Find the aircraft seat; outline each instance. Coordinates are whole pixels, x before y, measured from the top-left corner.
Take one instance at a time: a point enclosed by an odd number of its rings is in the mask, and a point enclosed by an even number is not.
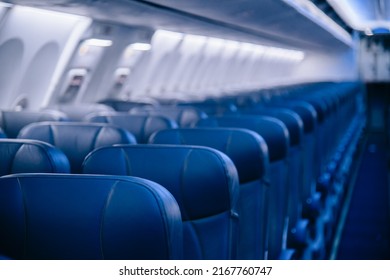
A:
[[[59,104],[55,106],[53,106],[47,109],[54,109],[62,112],[68,116],[70,122],[71,121],[82,121],[90,114],[94,114],[102,112],[114,112],[114,109],[112,107],[102,104],[95,104],[91,103],[93,104]]]
[[[120,127],[129,131],[135,136],[138,143],[147,143],[149,138],[151,134],[159,130],[171,128],[177,128],[178,126],[175,121],[165,117],[161,116],[132,115],[125,113],[99,113],[101,114],[90,115],[86,120],[90,122],[101,123],[109,123]]]
[[[199,120],[207,117],[207,115],[202,111],[194,107],[186,107],[166,106],[162,107],[162,106],[156,108],[150,107],[135,107],[128,112],[131,114],[139,114],[158,115],[166,117],[176,121],[179,127],[185,128],[189,127],[193,127]]]
[[[288,210],[289,178],[288,174],[289,134],[287,128],[281,121],[271,117],[255,116],[244,116],[239,116],[210,117],[199,121],[197,127],[219,127],[242,128],[251,130],[259,134],[266,142],[268,149],[270,163],[269,167],[270,173],[270,184],[268,208],[268,223],[267,227],[268,233],[268,250],[266,258],[270,259],[293,258],[296,251],[287,248],[288,216]]]
[[[240,219],[239,224],[240,229],[239,234],[239,241],[237,259],[265,259],[267,233],[266,229],[267,221],[268,183],[269,169],[268,148],[264,140],[258,134],[246,129],[224,128],[188,128],[186,129],[170,129],[159,131],[152,135],[149,143],[158,144],[195,145],[204,146],[216,149],[227,155],[233,162],[238,172],[240,185],[238,209]]]
[[[135,176],[148,179],[159,183],[172,193],[179,205],[181,211],[183,223],[183,241],[184,259],[236,259],[238,222],[237,206],[239,187],[237,171],[232,161],[224,154],[216,150],[204,147],[173,145],[148,145],[116,145],[112,147],[99,148],[88,155],[83,164],[85,174],[99,174]],[[116,163],[107,165],[107,161]]]
[[[63,151],[68,158],[71,166],[71,173],[81,173],[82,164],[87,154],[98,147],[108,146],[116,144],[137,144],[135,137],[132,134],[125,130],[109,124],[91,123],[67,122],[43,122],[28,125],[20,131],[18,138],[23,138],[40,140],[51,144]]]
[[[154,182],[138,178],[71,174],[20,174],[0,177],[0,254],[15,259],[64,260],[133,259],[182,259],[182,227],[180,213],[177,203],[167,190]]]
[[[67,158],[60,150],[45,142],[35,140],[19,139],[0,139],[0,176],[11,174],[20,173],[69,173],[70,169],[69,162]]]
[[[31,123],[37,122],[50,121],[67,121],[68,117],[64,113],[54,110],[47,110],[43,111],[0,111],[0,127],[2,127],[4,131],[9,138],[16,138],[20,130],[25,126]]]

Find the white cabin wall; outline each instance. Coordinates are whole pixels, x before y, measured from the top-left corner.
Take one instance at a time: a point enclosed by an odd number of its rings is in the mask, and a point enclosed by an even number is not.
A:
[[[76,29],[85,27],[90,21],[86,18],[60,13],[47,12],[43,10],[19,6],[15,6],[10,9],[3,22],[0,31],[0,61],[2,61],[2,65],[0,69],[0,108],[11,109],[15,108],[18,101],[24,98],[28,105],[28,109],[38,109],[44,105],[45,101],[53,88],[53,80],[61,67],[63,67],[62,63],[70,57],[63,57],[70,54],[64,50],[71,47],[71,39]]]
[[[297,83],[301,83],[323,81],[333,81],[337,82],[342,81],[354,81],[360,79],[359,71],[359,65],[357,53],[356,49],[344,49],[346,50],[335,52],[307,52],[305,59],[300,66],[293,71],[290,78]]]

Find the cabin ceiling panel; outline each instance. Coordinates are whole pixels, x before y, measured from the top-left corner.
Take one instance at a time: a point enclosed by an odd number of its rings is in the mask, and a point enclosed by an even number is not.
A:
[[[90,17],[98,20],[127,25],[145,26],[154,29],[165,29],[173,31],[211,36],[244,41],[255,43],[270,44],[278,46],[287,46],[302,49],[326,49],[349,48],[326,30],[315,23],[281,0],[263,0],[259,1],[247,0],[188,0],[182,1],[172,0],[87,0],[10,0],[5,2],[71,13]]]

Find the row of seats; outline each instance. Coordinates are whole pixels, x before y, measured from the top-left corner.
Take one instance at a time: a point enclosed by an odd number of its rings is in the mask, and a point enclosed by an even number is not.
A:
[[[237,259],[238,230],[239,230],[237,202],[239,196],[237,172],[233,163],[227,156],[213,149],[202,147],[158,145],[119,145],[111,147],[104,147],[96,150],[87,157],[83,165],[83,172],[87,174],[112,174],[125,176],[108,178],[100,176],[94,177],[90,175],[78,176],[74,174],[59,175],[37,174],[25,174],[0,177],[0,218],[0,254],[18,259],[23,258],[31,259],[86,258],[98,259],[103,258],[153,258],[218,259]],[[18,166],[14,169],[3,170],[3,174],[25,172],[66,172],[69,166],[60,152],[50,145],[39,141],[27,140],[3,139],[0,143],[0,151],[13,150],[17,151],[7,157],[2,157],[2,165]],[[137,192],[131,197],[126,192],[126,182],[122,184],[122,178],[131,178],[134,176],[149,179],[164,186],[159,188],[164,190],[162,197],[152,199],[157,205],[151,206],[164,213],[163,218],[154,212],[144,210],[148,205]],[[171,214],[172,209],[175,219],[180,216],[180,223],[176,220],[173,225],[170,217],[164,217]],[[152,254],[154,246],[167,255]],[[168,192],[174,196],[174,204],[171,198],[164,204]],[[126,219],[131,220],[128,229],[121,227],[121,223],[127,224]],[[104,242],[97,242],[104,231]],[[145,236],[145,240],[135,240],[134,235],[138,238]],[[169,236],[160,236],[164,229]],[[117,220],[118,212],[125,216]],[[146,184],[138,179],[134,179],[136,183]],[[28,234],[28,245],[23,239]],[[124,249],[121,245],[121,241],[126,243]],[[107,228],[101,226],[102,219]],[[116,164],[106,164],[112,160]],[[173,227],[172,232],[165,227]],[[39,231],[44,231],[44,235],[39,235]],[[130,255],[125,249],[134,252]],[[143,249],[140,245],[149,246]],[[137,205],[133,205],[133,201],[137,201]],[[150,226],[160,220],[157,225]],[[84,251],[85,245],[89,250]],[[153,219],[149,220],[149,213]],[[154,238],[154,242],[147,244]],[[173,241],[177,245],[170,245]],[[144,208],[138,209],[141,204]],[[130,236],[124,237],[127,232]]]
[[[186,128],[155,126],[156,131],[148,131],[139,143],[151,143],[147,145],[128,144],[111,147],[103,132],[108,127],[121,126],[127,130],[133,124],[125,120],[140,118],[164,118],[169,120],[168,112],[189,107],[149,108],[132,109],[131,113],[100,112],[95,115],[89,115],[87,119],[111,124],[96,124],[102,131],[91,130],[88,136],[84,136],[84,128],[78,133],[68,133],[78,125],[91,126],[85,123],[45,123],[29,125],[20,132],[20,137],[28,138],[24,131],[29,131],[30,135],[46,135],[43,140],[60,147],[64,152],[77,155],[74,172],[138,176],[157,182],[172,192],[182,212],[184,231],[184,258],[218,258],[261,259],[324,258],[326,245],[333,228],[342,199],[343,186],[362,124],[354,99],[355,91],[348,87],[339,89],[335,87],[335,93],[313,93],[310,98],[296,94],[264,104],[252,104],[235,112],[220,110],[217,116],[201,117],[190,125],[198,128]],[[218,217],[204,217],[207,206],[185,204],[196,197],[192,187],[187,190],[187,173],[194,171],[196,175],[188,175],[194,185],[196,177],[209,176],[209,180],[215,180],[215,175],[210,175],[200,167],[207,156],[198,151],[192,152],[195,147],[189,145],[205,146],[215,153],[217,149],[224,158],[232,161],[227,165],[238,172],[227,181],[235,181],[237,186],[230,196],[235,206],[229,209],[219,206],[223,213],[216,214],[212,211],[207,213]],[[226,241],[220,249],[209,249],[211,242],[216,242],[217,228],[210,226],[214,222],[220,224],[231,223],[230,232],[224,238],[218,237],[218,241]],[[92,151],[82,165],[85,155]],[[220,193],[212,196],[215,202]],[[192,149],[188,154],[184,153],[185,149]],[[342,121],[337,119],[343,116],[347,119]],[[61,128],[68,132],[60,133]],[[117,116],[121,121],[114,121]],[[137,127],[144,127],[146,122]],[[113,161],[117,164],[106,164]]]

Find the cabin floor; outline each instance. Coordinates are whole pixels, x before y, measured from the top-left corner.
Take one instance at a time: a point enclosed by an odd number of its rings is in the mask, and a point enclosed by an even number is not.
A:
[[[338,244],[333,258],[341,260],[369,260],[390,259],[390,238],[389,175],[388,157],[389,153],[388,141],[386,133],[368,133],[362,140],[362,149],[358,158],[355,178],[351,182],[351,188],[346,197],[346,206],[340,219],[341,228],[335,238]]]

